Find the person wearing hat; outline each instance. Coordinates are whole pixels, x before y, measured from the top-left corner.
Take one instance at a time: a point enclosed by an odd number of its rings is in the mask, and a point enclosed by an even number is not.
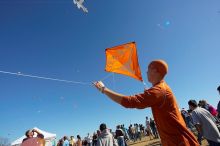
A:
[[[207,140],[209,144],[209,146],[220,146],[220,134],[218,129],[215,123],[215,120],[213,116],[212,116],[210,112],[203,108],[198,107],[198,105],[196,101],[195,100],[191,100],[189,101],[188,102],[189,107],[192,111],[192,115],[193,123],[195,126],[198,132],[202,134]]]
[[[108,88],[100,81],[94,83],[95,87],[104,94],[106,95],[115,102],[127,108],[132,108],[143,109],[151,106],[153,115],[161,140],[162,146],[200,146],[196,139],[194,135],[188,130],[179,110],[175,97],[170,88],[164,80],[164,78],[168,71],[168,66],[166,62],[162,60],[154,60],[148,65],[148,69],[147,73],[148,81],[152,84],[151,88],[146,90],[142,93],[131,96],[126,96],[115,92]]]

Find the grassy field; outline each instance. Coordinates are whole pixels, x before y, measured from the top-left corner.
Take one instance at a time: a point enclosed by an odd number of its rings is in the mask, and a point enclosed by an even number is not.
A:
[[[161,144],[160,139],[156,139],[150,140],[150,139],[148,136],[143,138],[142,139],[141,141],[137,140],[138,141],[134,142],[129,141],[128,144],[130,146],[161,146]],[[206,140],[203,140],[202,142],[202,146],[208,146],[208,144]]]

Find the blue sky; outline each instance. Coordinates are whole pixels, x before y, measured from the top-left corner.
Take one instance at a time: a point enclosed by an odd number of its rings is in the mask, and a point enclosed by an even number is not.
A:
[[[166,60],[169,65],[169,73],[165,79],[175,94],[180,107],[187,107],[187,100],[192,99],[205,99],[216,108],[219,98],[216,88],[220,84],[219,80],[220,70],[218,66],[220,61],[220,12],[220,1],[216,0],[178,0],[140,0],[136,1],[132,0],[108,0],[84,1],[90,13],[86,14],[74,6],[71,0],[0,0],[0,71],[16,72],[61,79],[85,82],[90,82],[102,79],[110,74],[104,71],[105,63],[105,48],[133,41],[137,43],[139,61],[143,77],[146,82],[146,67],[150,61],[158,58]],[[12,141],[24,134],[27,129],[35,127],[57,134],[58,138],[65,135],[80,135],[85,136],[87,132],[91,133],[97,129],[100,123],[104,122],[113,130],[117,124],[144,123],[145,117],[151,115],[151,109],[137,110],[126,109],[111,101],[91,86],[22,77],[4,74],[0,74],[0,113],[1,117],[0,136],[7,137]],[[143,84],[129,77],[115,74],[114,78],[110,76],[104,82],[106,86],[126,95],[134,94],[143,91]]]

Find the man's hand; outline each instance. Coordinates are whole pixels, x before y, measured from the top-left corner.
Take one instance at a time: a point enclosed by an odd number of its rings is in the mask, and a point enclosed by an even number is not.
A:
[[[102,81],[98,81],[93,83],[96,88],[101,92],[104,93],[105,87],[104,83]]]
[[[113,91],[106,87],[105,86],[102,81],[96,81],[98,82],[93,82],[93,85],[101,92],[109,97],[110,99],[119,104],[121,104],[121,101],[124,96],[124,95],[118,93]]]

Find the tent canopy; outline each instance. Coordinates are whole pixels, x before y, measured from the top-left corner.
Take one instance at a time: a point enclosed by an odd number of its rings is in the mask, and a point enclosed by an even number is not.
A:
[[[42,130],[36,127],[32,128],[38,131],[44,135],[44,138],[47,142],[47,140],[51,140],[55,138],[56,136],[56,134],[50,133]],[[24,136],[23,136],[11,143],[12,146],[20,145],[22,142],[24,138],[26,138],[25,134]],[[35,133],[34,137],[35,137],[38,135]]]

